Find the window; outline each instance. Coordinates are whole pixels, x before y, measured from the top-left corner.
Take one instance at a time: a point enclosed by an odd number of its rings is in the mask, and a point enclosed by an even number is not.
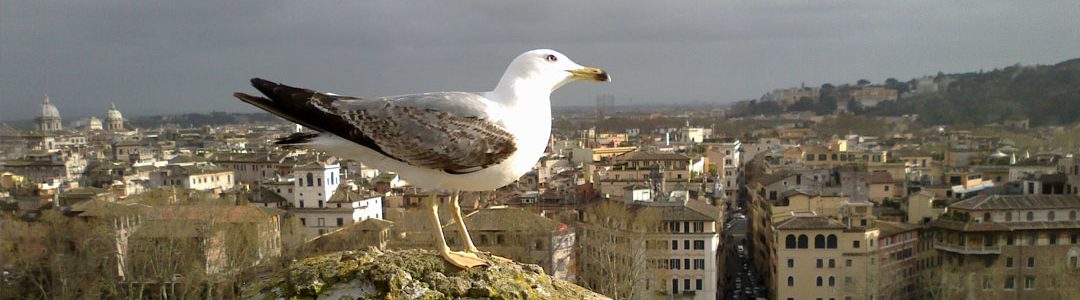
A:
[[[793,249],[797,248],[796,239],[797,238],[793,235],[788,235],[786,236],[785,241],[785,247],[788,249]]]
[[[790,275],[787,279],[787,286],[791,287],[794,286],[794,281],[795,281],[793,277],[791,276]]]
[[[1035,258],[1033,257],[1029,257],[1027,261],[1027,267],[1029,268],[1033,268],[1035,264]]]
[[[690,288],[690,279],[684,279],[684,290],[689,290]]]
[[[1006,212],[1005,217],[1005,221],[1012,221],[1012,213],[1010,212]]]
[[[794,268],[795,262],[795,261],[796,260],[788,258],[790,259],[787,259],[787,267],[790,268]]]
[[[697,270],[701,270],[705,269],[705,260],[703,259],[695,259],[694,262],[694,269]]]
[[[701,290],[703,288],[703,284],[702,279],[696,279],[696,284],[695,282],[696,290]]]
[[[816,259],[816,268],[823,268],[823,259]]]
[[[1035,287],[1035,276],[1027,276],[1025,280],[1025,289],[1029,289],[1028,290],[1036,288]]]
[[[990,275],[983,275],[983,280],[982,289],[987,290],[991,289],[992,287],[992,279]]]
[[[823,286],[823,278],[821,276],[817,276],[819,277],[816,277],[816,286]]]
[[[835,259],[829,259],[828,262],[828,267],[831,268],[836,268]]]
[[[884,191],[887,191],[885,192],[889,191],[890,187],[889,185],[884,185],[886,186],[882,186],[884,187]]]
[[[1049,244],[1051,245],[1055,245],[1057,244],[1058,236],[1056,233],[1052,233],[1049,237]]]
[[[672,292],[673,294],[677,294],[679,290],[678,279],[672,279]]]
[[[1030,234],[1028,238],[1028,244],[1031,245],[1035,245],[1037,241],[1037,235],[1035,234]]]
[[[309,173],[306,174],[307,184],[308,187],[313,186],[313,174],[309,172]],[[303,184],[301,181],[301,185]]]
[[[845,267],[851,267],[853,266],[853,262],[852,259],[847,259],[845,262]]]
[[[1028,221],[1032,221],[1034,216],[1033,212],[1027,212],[1026,216],[1026,220]]]
[[[671,249],[674,250],[678,250],[678,241],[676,240],[672,240],[671,243]]]
[[[808,247],[808,236],[804,235],[799,235],[798,240],[798,248],[803,249],[807,249]]]
[[[819,234],[815,236],[814,244],[814,248],[817,249],[821,249],[825,248],[825,238],[823,235]]]
[[[1010,275],[1005,277],[1004,288],[1005,289],[1009,290],[1014,289],[1015,284],[1015,280],[1014,276]]]
[[[1008,268],[1012,268],[1014,264],[1013,258],[1011,257],[1007,257],[1006,260],[1005,267]]]
[[[344,222],[343,223],[343,218],[337,218],[336,221],[338,227],[339,227],[343,226]]]
[[[1077,212],[1075,211],[1070,211],[1069,215],[1069,219],[1072,220],[1076,220],[1077,218]]]
[[[832,234],[829,234],[827,238],[827,248],[832,249],[836,249],[837,247],[837,236]]]
[[[304,218],[300,218],[300,221],[302,225],[306,226],[306,219]]]
[[[1079,241],[1080,243],[1080,235],[1076,234],[1073,234],[1070,236],[1071,244],[1078,244]]]
[[[322,200],[318,200],[318,206],[319,208],[323,208],[324,206],[324,204]]]
[[[1012,234],[1008,234],[1007,236],[1006,234],[1006,241],[1007,245],[1014,245],[1014,237]]]
[[[853,248],[860,248],[860,241],[856,240],[854,241],[853,242]]]
[[[695,240],[694,243],[694,249],[697,250],[704,250],[705,248],[705,244],[704,240]]]
[[[831,287],[835,286],[835,278],[832,276],[831,275],[828,279],[828,285]]]
[[[1048,214],[1048,220],[1050,221],[1054,221],[1056,217],[1055,212],[1053,211],[1049,211]]]

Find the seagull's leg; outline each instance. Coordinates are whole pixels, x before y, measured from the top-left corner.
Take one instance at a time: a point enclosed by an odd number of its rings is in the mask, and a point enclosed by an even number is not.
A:
[[[438,213],[438,203],[436,193],[431,193],[428,199],[429,210],[432,223],[436,246],[440,254],[448,263],[463,269],[465,269],[488,264],[476,257],[471,257],[458,252],[451,252],[446,243]]]
[[[474,253],[480,252],[475,246],[468,231],[464,222],[460,208],[459,201],[460,191],[454,191],[451,195],[450,203],[452,216],[457,225],[460,237],[465,242],[465,252]]]
[[[461,239],[465,241],[466,248],[465,252],[474,255],[477,253],[482,253],[497,261],[506,262],[511,262],[512,260],[498,256],[492,255],[488,252],[481,251],[477,249],[471,239],[470,235],[467,230],[461,212],[459,203],[460,191],[452,191],[450,202],[452,215],[457,226]]]

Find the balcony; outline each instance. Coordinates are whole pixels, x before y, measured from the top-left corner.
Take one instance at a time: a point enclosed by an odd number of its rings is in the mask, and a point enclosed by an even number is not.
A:
[[[935,242],[934,246],[936,250],[947,251],[962,254],[971,254],[975,255],[990,254],[1001,254],[1003,247],[1002,245],[985,246],[981,245],[965,245],[965,246]]]

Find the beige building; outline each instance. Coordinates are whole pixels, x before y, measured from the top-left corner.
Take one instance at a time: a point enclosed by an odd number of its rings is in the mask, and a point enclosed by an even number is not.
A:
[[[634,151],[613,158],[609,167],[599,177],[599,189],[601,194],[613,198],[621,198],[626,187],[637,184],[643,184],[650,182],[672,187],[689,183],[691,179],[691,158],[682,154]],[[664,192],[668,191],[665,187]]]
[[[947,214],[931,223],[934,247],[942,255],[940,266],[934,271],[937,275],[922,288],[938,299],[1059,299],[1074,298],[1080,291],[1080,246],[1080,195],[980,195],[949,205]]]
[[[875,261],[877,248],[878,230],[864,227],[850,226],[836,219],[818,215],[812,212],[793,213],[787,218],[775,223],[774,241],[776,257],[775,273],[772,288],[775,299],[875,299],[878,268]]]
[[[675,197],[653,196],[651,201],[628,197],[624,201],[610,200],[598,202],[585,210],[582,221],[578,225],[580,231],[578,240],[579,284],[616,299],[715,299],[719,290],[718,275],[723,266],[722,255],[717,255],[720,248],[720,210],[699,200],[688,200]]]
[[[205,164],[198,165],[172,165],[157,171],[151,172],[149,179],[151,187],[168,187],[172,186],[201,191],[210,191],[217,193],[229,190],[233,188],[233,172],[229,170],[213,165]]]

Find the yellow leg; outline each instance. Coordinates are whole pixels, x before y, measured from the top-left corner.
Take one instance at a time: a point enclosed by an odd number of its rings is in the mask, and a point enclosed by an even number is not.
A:
[[[451,194],[450,204],[451,206],[451,213],[454,220],[456,222],[460,237],[465,243],[465,252],[475,255],[477,253],[485,254],[492,259],[503,262],[511,262],[512,260],[491,254],[477,249],[472,241],[469,233],[468,232],[462,216],[459,203],[460,191],[456,191]]]
[[[457,226],[460,238],[464,241],[466,252],[475,253],[479,252],[479,251],[474,244],[464,222],[460,208],[459,201],[460,192],[456,191],[451,194],[450,207],[451,205],[451,213]]]
[[[460,268],[466,269],[478,266],[487,265],[487,263],[474,255],[458,252],[452,252],[446,244],[438,214],[438,204],[435,193],[432,193],[428,199],[428,204],[430,208],[430,216],[432,223],[436,246],[441,256],[449,263]]]

